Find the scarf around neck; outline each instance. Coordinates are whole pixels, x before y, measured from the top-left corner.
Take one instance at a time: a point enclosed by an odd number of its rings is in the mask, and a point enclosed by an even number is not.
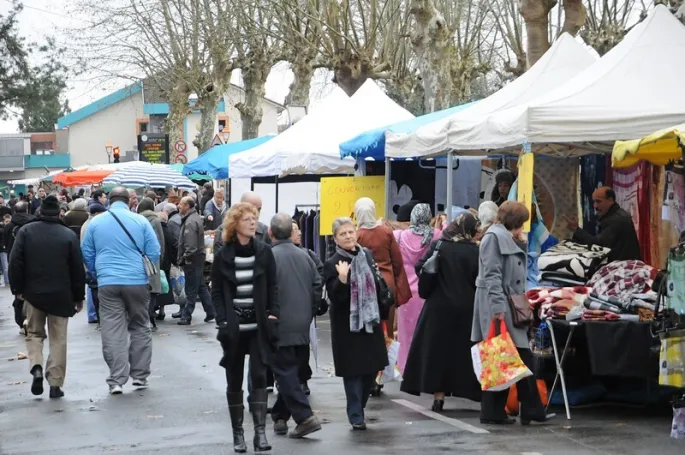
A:
[[[372,333],[375,325],[380,324],[380,318],[374,274],[368,262],[364,249],[358,244],[355,249],[359,252],[355,255],[337,246],[335,251],[343,257],[351,260],[349,284],[350,284],[350,332],[360,332],[363,330],[367,333]]]
[[[427,246],[432,241],[434,230],[430,225],[431,215],[430,205],[423,203],[416,205],[412,210],[410,218],[410,226],[409,228],[412,233],[422,236],[421,246]]]

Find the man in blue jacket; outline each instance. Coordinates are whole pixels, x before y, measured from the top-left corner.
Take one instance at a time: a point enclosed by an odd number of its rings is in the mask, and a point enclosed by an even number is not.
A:
[[[145,257],[154,264],[160,257],[160,246],[152,227],[146,218],[129,210],[129,191],[123,187],[117,187],[110,192],[110,208],[108,212],[92,219],[88,224],[82,244],[83,259],[89,272],[97,277],[100,306],[100,319],[102,338],[103,356],[111,371],[107,381],[112,395],[121,394],[123,385],[132,377],[134,387],[143,388],[148,386],[152,349],[152,343],[148,312],[150,294],[148,276],[144,262]]]

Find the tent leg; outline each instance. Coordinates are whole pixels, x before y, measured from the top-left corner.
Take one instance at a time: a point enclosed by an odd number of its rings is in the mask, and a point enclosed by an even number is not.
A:
[[[277,175],[275,178],[275,213],[279,213],[279,179]]]
[[[392,179],[391,178],[391,164],[390,159],[386,157],[385,160],[385,193],[384,197],[385,201],[385,212],[384,216],[386,220],[390,220],[392,209],[390,206],[390,188]]]
[[[228,205],[230,207],[232,204],[232,182],[230,178],[227,181],[226,186],[227,188],[226,189]]]
[[[452,220],[453,188],[453,153],[451,150],[447,155],[447,167],[446,184],[447,188],[446,199],[445,212],[447,215],[448,224],[452,221]]]
[[[251,191],[254,191],[254,180],[253,178],[250,179],[251,181],[250,185]]]

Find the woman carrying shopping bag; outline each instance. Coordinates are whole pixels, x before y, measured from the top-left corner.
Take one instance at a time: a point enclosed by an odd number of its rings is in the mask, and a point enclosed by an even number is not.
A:
[[[529,369],[533,370],[533,358],[528,337],[528,329],[514,326],[514,315],[510,302],[525,294],[527,269],[527,255],[517,242],[524,238],[522,228],[530,215],[527,207],[519,202],[506,201],[499,207],[497,220],[484,235],[480,247],[479,265],[471,341],[480,342],[488,339],[488,335],[493,319],[504,321],[508,332],[523,362]],[[534,376],[529,376],[518,382],[517,387],[521,403],[520,416],[521,424],[526,425],[532,421],[545,422],[554,416],[547,415],[540,399]],[[516,421],[507,417],[505,409],[509,389],[496,392],[483,392],[480,420],[485,424],[510,424]]]

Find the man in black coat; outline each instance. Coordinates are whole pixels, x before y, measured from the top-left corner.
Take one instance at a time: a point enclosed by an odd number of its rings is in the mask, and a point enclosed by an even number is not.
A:
[[[578,221],[574,219],[568,219],[569,228],[575,229],[573,240],[579,243],[587,245],[598,245],[611,249],[609,256],[609,261],[640,260],[641,256],[639,241],[631,215],[620,207],[616,202],[616,194],[610,187],[603,187],[596,190],[593,194],[593,206],[600,219],[599,231],[598,235],[594,236],[578,227]]]
[[[16,236],[20,228],[36,218],[29,214],[29,203],[19,199],[15,204],[13,209],[14,213],[9,224],[4,226],[3,241],[5,250],[9,259]],[[24,306],[23,301],[15,297],[13,304],[15,323],[23,330],[25,335],[27,334],[27,328],[25,324]]]
[[[286,435],[288,431],[287,421],[292,416],[298,426],[290,434],[290,438],[301,438],[321,429],[321,424],[313,413],[303,389],[300,384],[298,375],[304,352],[308,352],[310,340],[309,334],[311,322],[319,306],[322,289],[322,280],[314,262],[306,252],[292,242],[292,218],[286,214],[276,214],[271,221],[270,233],[273,244],[272,250],[276,264],[280,310],[277,349],[272,367],[278,386],[278,398],[272,410],[275,434]]]
[[[41,217],[22,227],[17,234],[10,257],[10,282],[12,293],[23,301],[28,325],[26,341],[31,373],[33,377],[31,390],[34,395],[41,395],[43,391],[43,344],[47,334],[44,325],[48,324],[50,352],[47,362],[45,375],[50,386],[50,398],[61,398],[64,394],[62,390],[66,371],[67,349],[66,343],[68,318],[82,310],[85,293],[85,270],[78,237],[59,218],[60,209],[59,202],[55,196],[47,196],[41,202]]]

